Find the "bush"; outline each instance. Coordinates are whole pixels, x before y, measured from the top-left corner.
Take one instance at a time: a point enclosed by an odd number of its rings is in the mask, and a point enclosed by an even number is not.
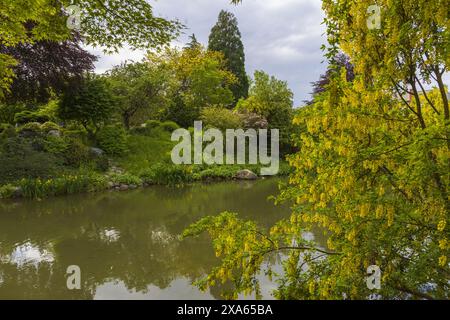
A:
[[[14,129],[14,128],[11,124],[7,123],[1,123],[0,126],[0,134],[1,134],[6,131],[12,129],[10,128]]]
[[[77,139],[69,138],[67,144],[67,148],[63,155],[65,160],[65,164],[76,168],[80,167],[83,163],[87,163],[90,159],[90,149],[79,140]]]
[[[119,156],[124,154],[127,150],[127,139],[126,132],[124,128],[120,126],[106,126],[100,130],[97,136],[98,146],[108,154]]]
[[[135,135],[149,135],[149,130],[145,126],[142,126],[138,127],[134,127],[129,130],[130,134]]]
[[[61,131],[61,127],[55,123],[53,122],[48,121],[41,125],[40,127],[43,132],[48,133],[50,131],[54,130]]]
[[[28,198],[40,198],[48,196],[55,196],[72,194],[86,192],[93,192],[107,189],[107,182],[104,176],[94,173],[81,173],[77,175],[66,175],[53,179],[23,179],[18,183],[23,195]]]
[[[3,123],[15,124],[16,122],[14,121],[15,117],[15,115],[25,110],[25,106],[22,104],[0,104],[0,122]]]
[[[0,199],[6,199],[11,198],[15,195],[16,191],[16,187],[10,184],[5,184],[7,185],[0,186]]]
[[[126,173],[122,174],[114,174],[110,176],[112,182],[116,184],[136,185],[137,186],[141,185],[142,184],[142,180],[139,177]]]
[[[0,127],[0,145],[2,141],[9,138],[13,138],[17,136],[17,134],[16,130],[13,126],[6,124],[1,124]]]
[[[105,155],[99,155],[101,156],[96,156],[96,157],[93,161],[95,165],[95,169],[102,172],[106,172],[109,168],[109,160],[107,156]]]
[[[160,128],[159,127],[161,123],[158,121],[154,120],[150,120],[138,127],[134,127],[130,129],[130,133],[133,134],[137,135],[150,136],[152,135],[152,131],[156,128]]]
[[[145,128],[150,129],[150,130],[161,126],[161,122],[156,120],[147,120],[149,121],[145,122]]]
[[[180,126],[174,122],[172,121],[166,121],[162,123],[161,122],[160,126],[164,131],[172,133],[174,131],[180,128]]]
[[[14,118],[14,122],[20,125],[32,122],[44,123],[49,121],[50,120],[49,116],[44,114],[39,114],[38,112],[28,111],[30,110],[26,110],[15,114]]]
[[[29,122],[31,123],[27,123],[19,128],[18,131],[20,133],[27,133],[40,134],[41,132],[41,124],[37,122]]]
[[[221,107],[209,107],[211,108],[206,108],[202,110],[201,115],[201,119],[203,122],[205,127],[216,128],[221,130],[242,128],[242,124],[241,117],[236,113],[228,109]]]
[[[181,185],[185,183],[193,182],[191,168],[184,166],[177,166],[169,164],[160,163],[153,166],[149,169],[147,169],[141,172],[140,177],[144,182],[149,184],[168,185]]]
[[[235,166],[221,165],[217,165],[219,166],[211,166],[208,168],[199,172],[195,173],[194,176],[195,180],[221,180],[232,179],[238,170]]]
[[[60,168],[61,160],[55,155],[39,151],[35,149],[33,140],[30,140],[19,137],[5,139],[2,148],[2,152],[0,152],[0,183],[11,182],[23,178],[28,178],[47,177],[52,175]]]
[[[63,138],[49,135],[44,139],[43,146],[45,151],[53,154],[60,155],[64,155],[64,154],[68,148],[69,144]]]

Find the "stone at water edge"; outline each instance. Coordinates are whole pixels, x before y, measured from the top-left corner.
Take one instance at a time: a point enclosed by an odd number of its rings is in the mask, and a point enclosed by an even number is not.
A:
[[[241,170],[236,173],[235,178],[241,180],[255,180],[259,177],[256,174],[251,171],[247,169],[243,170]]]

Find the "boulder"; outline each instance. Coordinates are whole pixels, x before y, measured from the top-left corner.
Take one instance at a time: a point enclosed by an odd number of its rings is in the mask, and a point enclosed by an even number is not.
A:
[[[256,174],[251,171],[247,169],[243,170],[241,170],[236,173],[235,178],[239,180],[255,180],[259,177]]]
[[[101,156],[105,153],[104,152],[103,150],[99,148],[91,147],[90,150],[91,153],[96,156]]]
[[[58,130],[51,130],[46,133],[50,136],[57,137],[61,137],[61,132]]]

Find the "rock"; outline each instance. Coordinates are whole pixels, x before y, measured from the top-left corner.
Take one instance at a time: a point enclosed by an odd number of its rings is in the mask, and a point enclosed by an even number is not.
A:
[[[110,173],[113,174],[123,174],[123,169],[120,168],[116,166],[112,165],[109,170],[110,170]]]
[[[132,185],[129,186],[129,188],[133,190],[136,189],[137,189],[137,185],[132,184]]]
[[[256,174],[251,171],[247,169],[239,171],[238,171],[235,176],[236,179],[243,180],[255,180],[259,177]]]
[[[115,184],[113,182],[109,181],[108,184],[108,188],[111,189],[115,187]]]
[[[125,191],[129,190],[129,186],[125,184],[121,184],[119,187],[120,192],[121,191]]]
[[[61,132],[58,130],[51,130],[46,133],[50,136],[57,137],[61,137]]]
[[[99,148],[91,147],[90,150],[91,153],[96,156],[101,156],[105,153],[104,152],[103,150]]]

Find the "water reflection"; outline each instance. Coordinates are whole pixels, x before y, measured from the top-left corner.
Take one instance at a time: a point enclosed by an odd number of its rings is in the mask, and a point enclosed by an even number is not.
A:
[[[191,223],[206,215],[216,214],[225,210],[240,212],[244,218],[255,219],[262,225],[268,227],[281,218],[288,216],[290,210],[286,207],[276,207],[266,198],[276,193],[278,181],[274,178],[251,183],[231,182],[207,185],[197,185],[176,189],[157,187],[123,193],[109,193],[49,199],[40,202],[32,201],[0,203],[0,298],[69,299],[207,299],[220,298],[220,288],[214,288],[204,294],[191,286],[191,282],[205,273],[218,263],[207,237],[178,241],[178,235]],[[82,273],[82,290],[70,291],[66,288],[65,270],[70,265],[79,265]],[[268,299],[274,284],[264,280],[262,284],[265,294]]]

